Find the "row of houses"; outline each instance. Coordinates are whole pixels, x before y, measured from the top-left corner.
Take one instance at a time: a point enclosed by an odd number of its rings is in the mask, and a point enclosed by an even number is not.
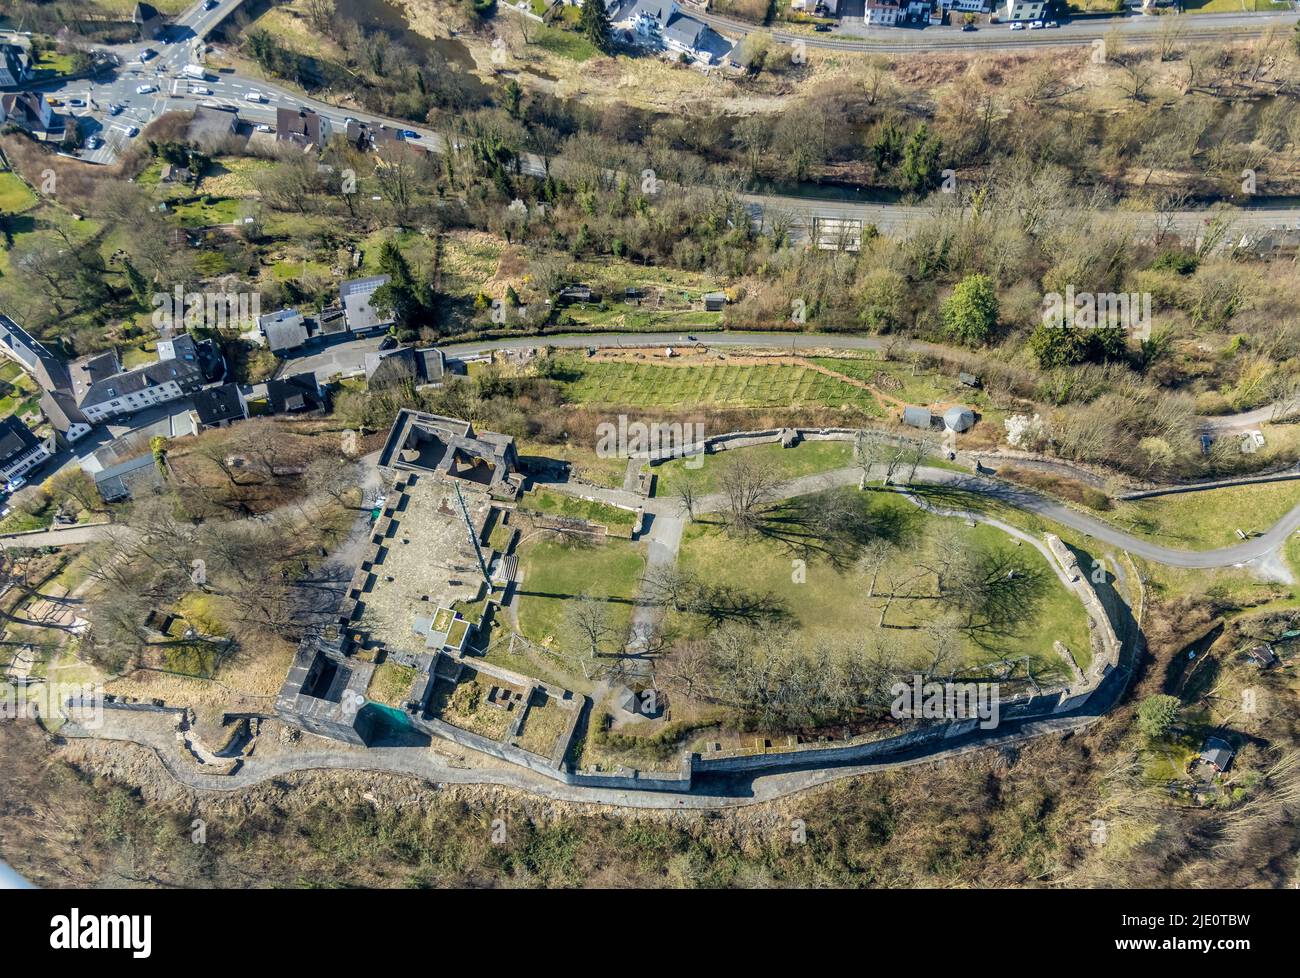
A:
[[[375,307],[372,302],[374,292],[390,280],[387,274],[343,281],[339,287],[339,303],[313,316],[307,316],[295,308],[286,308],[260,316],[254,334],[250,337],[265,346],[273,353],[283,356],[304,346],[313,339],[349,334],[360,336],[372,335],[387,330],[394,322],[391,316]]]

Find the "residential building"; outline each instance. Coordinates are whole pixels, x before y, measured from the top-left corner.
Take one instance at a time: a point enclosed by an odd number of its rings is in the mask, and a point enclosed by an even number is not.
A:
[[[313,373],[305,372],[289,377],[276,379],[244,388],[241,393],[246,406],[246,416],[292,413],[324,413],[328,408],[328,397]]]
[[[1042,0],[1006,0],[1004,20],[1008,22],[1019,22],[1039,20],[1043,19],[1046,5]]]
[[[139,496],[147,492],[160,492],[166,483],[161,467],[150,452],[118,464],[94,474],[97,491],[105,502],[114,502]]]
[[[1225,773],[1234,759],[1235,752],[1229,743],[1220,738],[1211,736],[1205,740],[1199,759],[1212,767],[1219,773]]]
[[[186,138],[203,149],[207,150],[220,147],[223,142],[236,133],[238,120],[238,111],[232,108],[204,105],[200,105],[196,110],[186,129]]]
[[[192,400],[194,407],[193,413],[196,428],[223,427],[235,421],[245,419],[248,415],[248,408],[239,385],[231,382],[223,385],[205,388],[194,393]]]
[[[409,384],[416,386],[441,384],[446,370],[445,355],[436,347],[422,349],[404,348],[388,351],[379,351],[367,354],[365,360],[365,371],[368,384],[372,390]]]
[[[15,88],[20,87],[30,81],[34,74],[29,50],[17,44],[0,43],[0,88]]]
[[[346,281],[340,284],[340,298],[348,331],[355,333],[363,333],[381,331],[392,325],[393,319],[388,314],[377,311],[371,306],[371,298],[376,289],[390,281],[388,275],[370,277]]]
[[[0,96],[0,119],[7,124],[13,124],[25,130],[37,139],[48,139],[56,136],[61,138],[64,128],[63,119],[55,113],[43,94],[36,92],[19,92]]]
[[[276,312],[261,316],[258,320],[258,328],[265,340],[267,346],[272,352],[277,354],[300,347],[308,341],[309,333],[303,316],[297,309],[283,309]]]
[[[18,476],[24,476],[49,458],[51,454],[44,440],[38,439],[21,419],[13,415],[0,419],[0,481],[6,482]]]
[[[864,20],[868,25],[883,26],[895,26],[901,18],[901,12],[898,0],[867,0],[865,5]]]
[[[196,341],[186,333],[172,339],[160,341],[157,346],[160,359],[156,362],[124,371],[115,351],[83,358],[70,365],[71,390],[76,406],[86,423],[95,424],[115,416],[131,413],[192,394],[209,381],[224,376],[224,361],[210,340]]]
[[[281,107],[277,109],[276,122],[276,142],[289,143],[305,148],[322,149],[328,143],[331,133],[330,121],[313,110],[302,108],[296,109]]]
[[[68,385],[67,367],[41,343],[28,334],[23,327],[6,315],[0,313],[0,353],[19,364],[38,384],[45,391]]]

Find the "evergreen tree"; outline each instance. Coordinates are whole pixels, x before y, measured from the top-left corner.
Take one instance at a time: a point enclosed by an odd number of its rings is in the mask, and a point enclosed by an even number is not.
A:
[[[601,53],[610,54],[613,49],[612,31],[608,13],[605,6],[605,0],[583,0],[579,22],[583,33]]]

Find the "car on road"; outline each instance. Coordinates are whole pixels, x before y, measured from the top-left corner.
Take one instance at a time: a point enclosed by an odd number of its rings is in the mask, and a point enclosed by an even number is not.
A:
[[[417,139],[421,138],[419,133],[409,129],[407,130],[403,130],[402,133],[403,137],[407,139]]]
[[[189,94],[196,95],[201,95],[208,96],[212,95],[212,90],[202,86],[190,86],[189,90]]]
[[[965,23],[961,29],[965,32],[969,32],[977,30],[976,25],[969,23]]]
[[[245,94],[244,99],[247,101],[259,103],[265,102],[266,98],[259,91],[251,90]]]
[[[8,481],[5,486],[5,490],[10,494],[16,493],[27,484],[26,478],[20,475],[13,478]]]
[[[148,94],[157,91],[157,87],[154,85],[145,83],[136,87],[136,94]]]
[[[1014,31],[1021,31],[1025,30],[1025,26],[1023,22],[1015,22],[1010,25],[1010,29]]]
[[[141,52],[139,60],[143,63],[155,57],[156,57],[157,52],[150,48],[147,48]]]
[[[218,0],[204,0],[202,9],[205,11],[209,11],[216,7],[218,3]]]
[[[275,131],[271,125],[264,123],[256,124],[255,130],[259,132],[269,133]]]

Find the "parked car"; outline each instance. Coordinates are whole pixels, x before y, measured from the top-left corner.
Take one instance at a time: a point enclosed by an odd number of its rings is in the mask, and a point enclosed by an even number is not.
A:
[[[1015,22],[1010,25],[1010,29],[1014,31],[1021,31],[1025,30],[1025,26],[1023,22]]]
[[[412,130],[403,130],[402,133],[403,137],[407,139],[417,139],[421,138],[419,133]]]
[[[1047,20],[1045,26],[1048,28],[1058,28],[1059,26],[1058,22],[1054,20]]]
[[[814,32],[828,32],[832,30],[832,26],[828,24],[823,23],[819,23],[814,26]]]
[[[9,480],[5,486],[5,490],[10,494],[16,493],[26,485],[28,480],[23,476],[19,475]]]
[[[79,98],[70,98],[67,103],[69,107],[76,108],[82,108],[86,106],[86,101]]]
[[[255,128],[257,132],[262,132],[266,133],[275,131],[271,125],[264,123],[260,124],[257,124]]]
[[[122,110],[122,106],[116,103],[110,103],[108,107],[108,114],[114,116],[120,114]]]
[[[97,136],[93,136],[88,137],[85,143],[85,147],[92,150],[99,149],[102,145],[102,140]]]
[[[965,23],[962,27],[962,31],[967,32],[974,31],[978,28],[972,23]]]
[[[1033,21],[1030,25],[1030,30],[1036,30],[1044,28],[1044,23],[1041,21]]]
[[[391,335],[386,335],[378,346],[378,350],[383,351],[389,350],[395,348],[398,344],[396,338]]]

